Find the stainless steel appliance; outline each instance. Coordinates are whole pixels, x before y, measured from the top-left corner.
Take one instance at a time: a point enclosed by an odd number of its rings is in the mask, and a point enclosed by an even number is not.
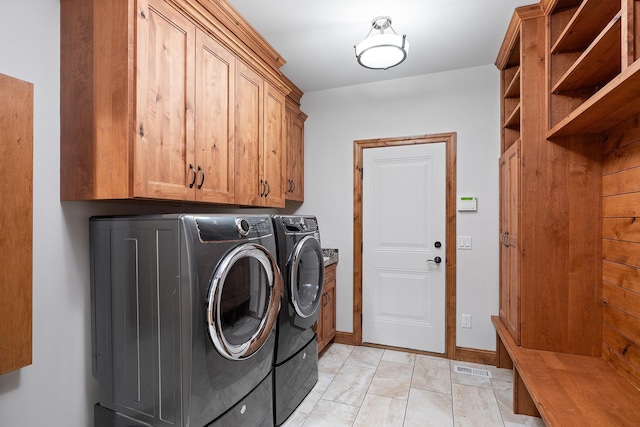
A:
[[[273,221],[277,244],[277,256],[284,283],[284,295],[277,325],[277,338],[274,362],[274,406],[275,424],[280,425],[289,417],[314,386],[318,378],[318,360],[316,336],[313,327],[318,318],[324,283],[324,263],[317,220],[314,216],[291,216],[273,215]]]
[[[129,217],[95,217],[90,220],[91,262],[93,373],[99,384],[99,402],[95,407],[95,427],[176,426],[180,427],[225,426],[273,426],[272,367],[275,344],[275,326],[281,301],[282,281],[275,257],[275,240],[271,218],[267,216],[165,215]]]

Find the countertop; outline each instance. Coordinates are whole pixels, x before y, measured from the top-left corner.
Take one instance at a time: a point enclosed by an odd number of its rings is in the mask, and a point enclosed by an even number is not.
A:
[[[325,267],[337,263],[339,259],[339,253],[338,249],[327,248],[323,248],[324,264]]]

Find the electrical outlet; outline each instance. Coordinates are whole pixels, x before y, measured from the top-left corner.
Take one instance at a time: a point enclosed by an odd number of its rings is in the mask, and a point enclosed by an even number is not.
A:
[[[471,315],[469,314],[462,314],[462,327],[465,328],[471,328]]]

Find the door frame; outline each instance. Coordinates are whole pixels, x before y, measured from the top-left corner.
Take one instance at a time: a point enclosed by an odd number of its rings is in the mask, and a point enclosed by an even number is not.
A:
[[[354,141],[354,219],[353,252],[354,256],[353,271],[353,339],[355,345],[362,345],[362,230],[363,208],[362,202],[363,196],[363,150],[382,147],[437,143],[445,142],[446,148],[446,252],[445,329],[445,356],[449,359],[455,359],[456,355],[456,189],[456,160],[457,150],[456,145],[457,133],[447,133],[391,138],[383,138]]]

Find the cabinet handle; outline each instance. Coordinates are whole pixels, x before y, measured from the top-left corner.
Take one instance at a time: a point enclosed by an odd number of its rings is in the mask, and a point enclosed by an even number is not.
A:
[[[509,232],[507,231],[506,230],[503,234],[501,239],[502,241],[503,246],[507,247],[509,246],[508,239]]]
[[[194,185],[196,181],[197,172],[192,164],[189,164],[189,170],[192,171],[193,177],[191,183],[189,184],[189,188],[193,188]]]
[[[268,197],[268,196],[270,192],[270,186],[268,182],[268,181],[265,180],[264,182],[266,190],[265,195],[264,193],[264,197]]]
[[[260,180],[259,188],[260,196],[260,197],[264,197],[264,191],[265,185],[264,187],[264,182],[261,178]]]
[[[292,192],[294,192],[296,187],[295,183],[292,179],[291,182],[291,186],[292,184],[291,191]]]
[[[197,189],[201,189],[204,183],[205,179],[205,174],[203,169],[202,169],[199,164],[197,170],[201,173],[201,177],[202,177],[200,182],[197,186]]]

